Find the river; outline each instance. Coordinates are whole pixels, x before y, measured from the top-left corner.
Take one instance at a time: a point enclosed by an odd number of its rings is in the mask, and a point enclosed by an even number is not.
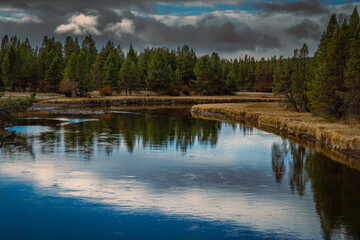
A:
[[[187,107],[138,108],[113,109],[106,115],[64,115],[39,112],[29,112],[20,115],[14,127],[8,129],[14,134],[5,140],[0,150],[0,239],[331,239],[360,239],[360,172],[329,158],[321,153],[276,135],[243,124],[193,118]]]

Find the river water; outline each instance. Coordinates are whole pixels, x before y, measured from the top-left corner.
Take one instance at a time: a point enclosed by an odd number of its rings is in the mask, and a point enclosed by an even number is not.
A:
[[[14,133],[5,141],[0,149],[0,239],[355,239],[360,238],[360,172],[335,161],[316,151],[270,133],[245,125],[193,118],[188,108],[162,108],[117,109],[108,114],[74,116],[36,112],[22,114],[14,127],[8,129]]]

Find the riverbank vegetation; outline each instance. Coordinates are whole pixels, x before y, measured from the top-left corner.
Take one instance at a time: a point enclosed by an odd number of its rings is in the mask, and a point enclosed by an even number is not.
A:
[[[0,93],[1,95],[0,97],[0,130],[9,125],[13,119],[13,114],[19,112],[25,111],[26,109],[32,105],[35,100],[35,94],[33,94],[29,97],[21,98],[10,98],[12,97],[6,98],[1,98],[1,96],[4,94]]]
[[[234,104],[230,103],[220,104],[212,104],[196,105],[192,107],[192,111],[196,113],[213,115],[221,117],[225,116],[235,118],[251,121],[261,126],[268,127],[293,136],[309,140],[317,141],[330,148],[350,155],[359,159],[360,157],[360,124],[357,122],[346,124],[340,121],[334,122],[329,122],[321,117],[314,117],[311,113],[303,112],[295,112],[291,110],[287,110],[282,107],[280,103],[275,102],[273,103],[240,103]]]
[[[348,20],[341,15],[338,17],[333,14],[323,35],[314,57],[310,60],[308,48],[305,43],[300,50],[295,50],[292,58],[285,59],[281,56],[277,64],[274,75],[273,90],[274,94],[283,94],[286,98],[285,103],[297,111],[311,111],[313,114],[322,116],[326,118],[360,117],[360,21],[357,9],[356,7]]]

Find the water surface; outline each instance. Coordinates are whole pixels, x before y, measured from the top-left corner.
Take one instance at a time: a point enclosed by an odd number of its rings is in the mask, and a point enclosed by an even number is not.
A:
[[[217,121],[194,119],[187,109],[115,109],[110,114],[87,116],[65,116],[40,113],[27,113],[10,129],[13,133],[0,150],[0,239],[229,239],[327,239],[360,238],[360,172],[332,160],[322,154],[275,135],[241,124],[231,124]]]

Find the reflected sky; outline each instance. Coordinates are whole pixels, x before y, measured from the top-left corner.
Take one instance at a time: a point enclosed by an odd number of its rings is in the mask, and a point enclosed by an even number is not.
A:
[[[9,138],[0,151],[0,190],[15,184],[24,184],[31,187],[29,194],[18,200],[20,205],[23,200],[32,196],[45,196],[50,198],[41,204],[49,205],[53,204],[51,198],[72,199],[76,202],[63,201],[66,207],[76,208],[85,204],[89,210],[94,206],[102,206],[97,214],[126,214],[130,216],[136,215],[177,219],[175,224],[163,219],[153,228],[160,232],[167,226],[180,226],[176,231],[187,232],[179,222],[216,224],[208,227],[206,235],[203,228],[192,229],[190,236],[208,239],[215,239],[227,237],[234,238],[248,234],[256,239],[274,238],[279,239],[315,239],[338,236],[358,236],[357,226],[353,219],[360,215],[356,200],[360,200],[357,186],[351,186],[351,182],[359,179],[359,173],[332,161],[322,155],[276,136],[241,124],[231,124],[192,118],[187,110],[159,110],[130,112],[120,111],[104,116],[98,116],[97,121],[92,121],[96,117],[88,116],[82,120],[66,117],[67,125],[54,123],[55,118],[60,121],[65,120],[60,116],[36,117],[32,116],[19,120],[19,126],[36,127],[37,133],[20,132]],[[329,199],[335,197],[326,193],[319,194],[323,183],[319,183],[319,176],[324,173],[316,166],[321,159],[332,164],[328,167],[329,181],[337,181],[340,168],[344,179],[350,178],[349,186],[334,188],[334,192],[346,189],[344,196],[351,195],[353,203],[345,203],[356,212],[350,217],[343,216],[346,211],[330,215],[337,219],[338,223],[331,226],[330,217],[322,215],[318,211],[329,211],[323,207],[323,195]],[[119,228],[131,228],[136,224],[136,220]],[[33,215],[34,220],[43,216]],[[214,231],[223,234],[214,236]],[[70,212],[66,217],[73,218]],[[105,227],[98,231],[106,232]],[[1,224],[6,221],[0,217]],[[51,220],[52,216],[46,215]]]

